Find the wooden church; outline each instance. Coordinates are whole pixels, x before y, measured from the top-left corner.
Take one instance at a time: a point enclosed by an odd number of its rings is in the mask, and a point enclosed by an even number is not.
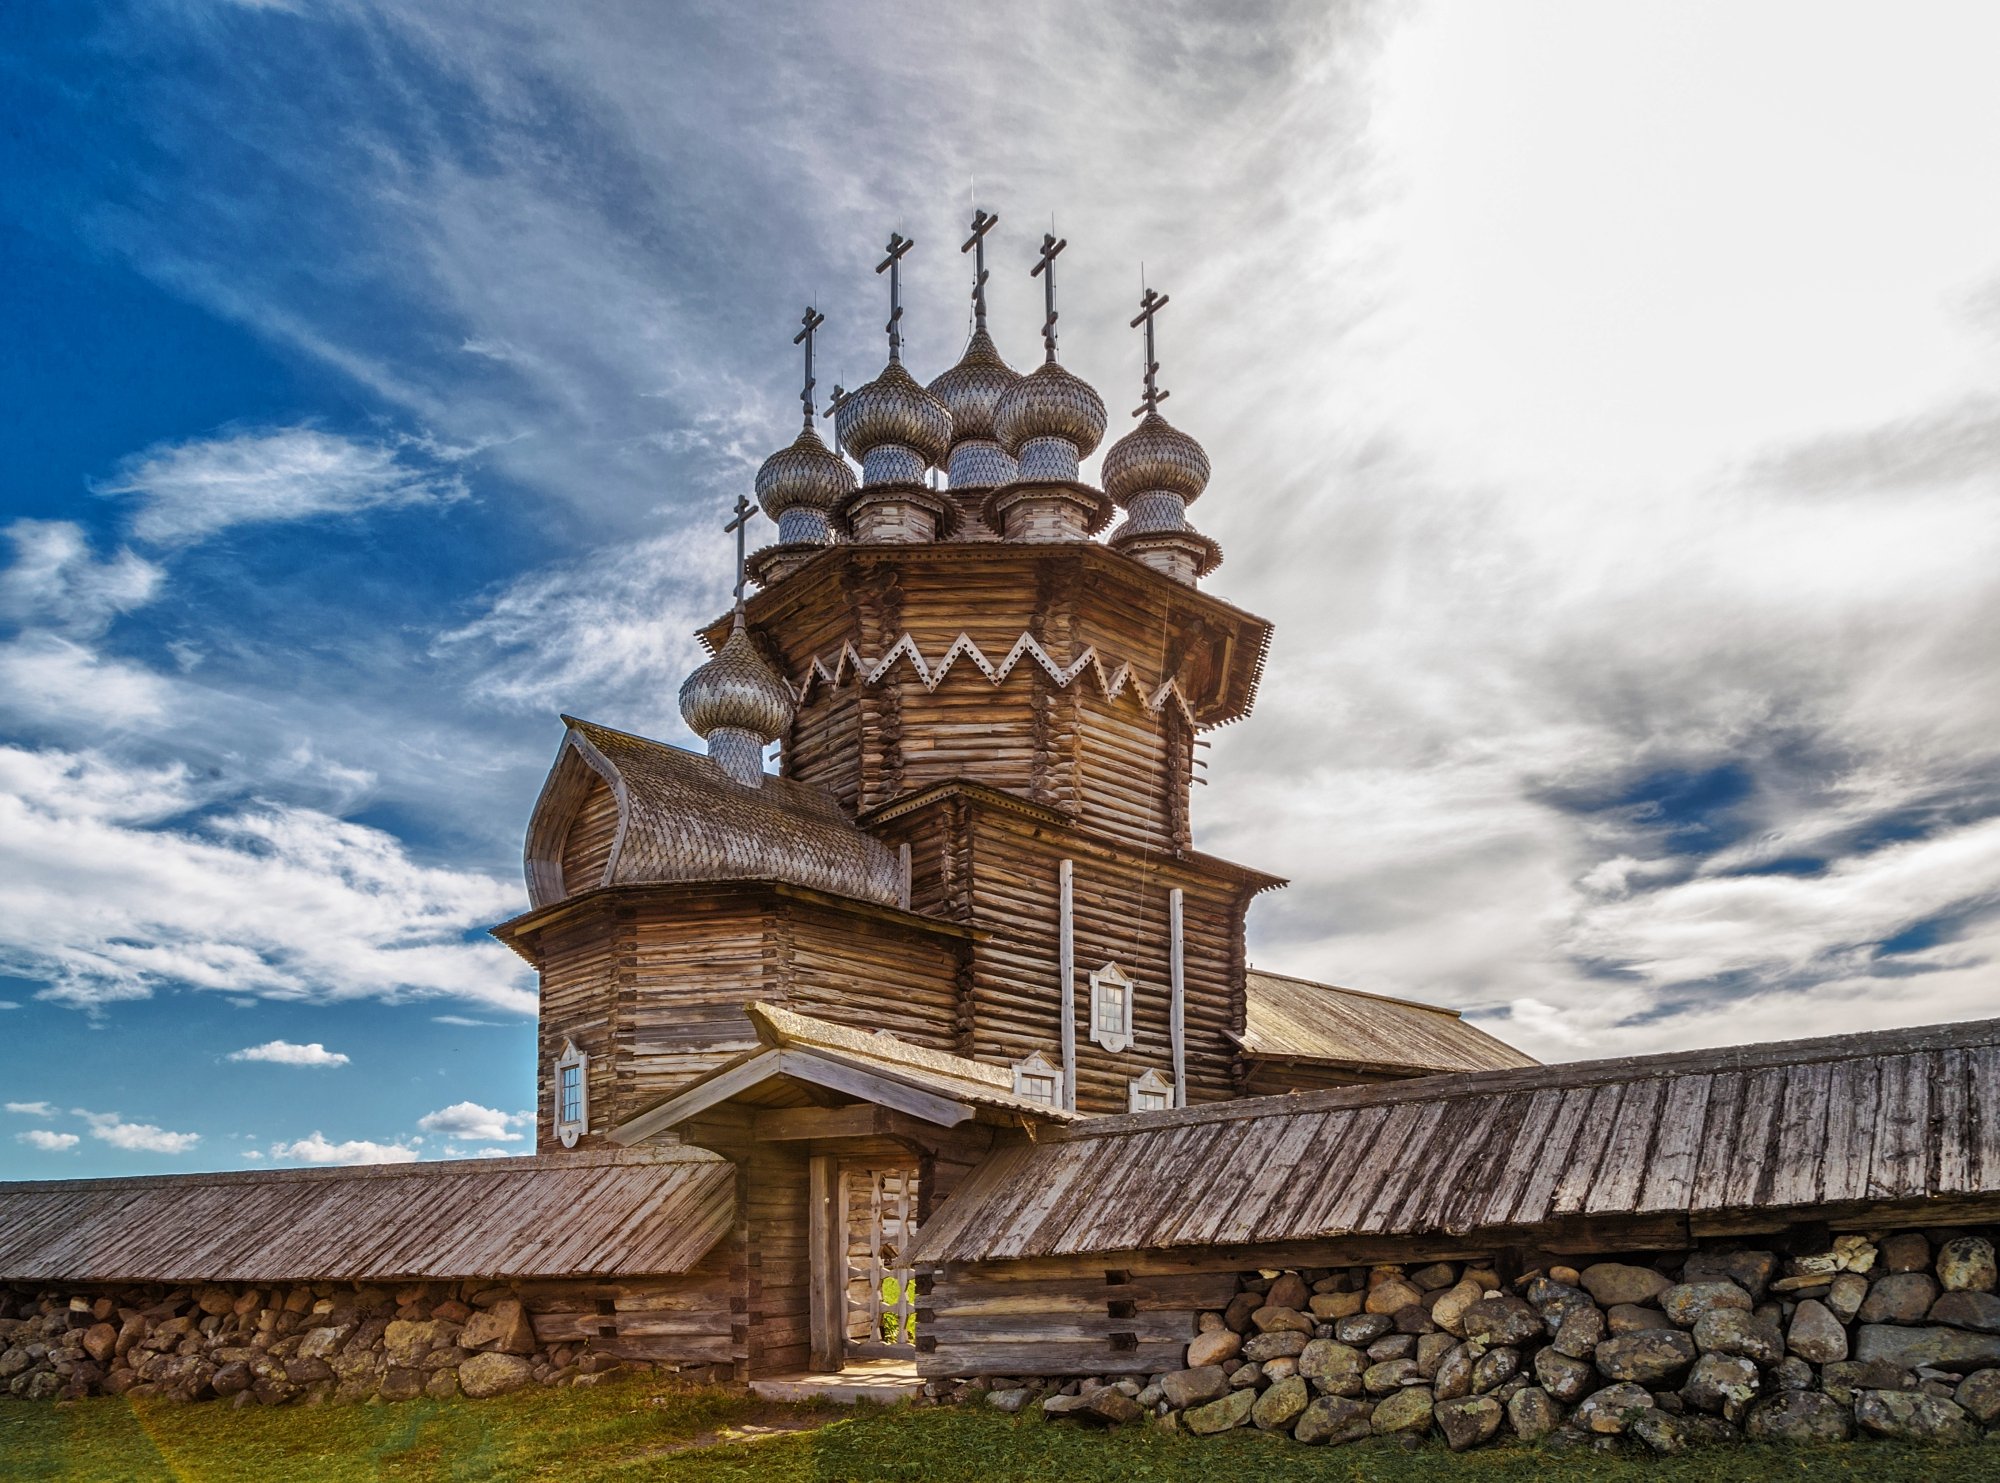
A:
[[[148,1284],[157,1313],[198,1292],[217,1344],[251,1321],[290,1368],[260,1381],[276,1399],[383,1394],[473,1372],[451,1319],[428,1370],[364,1355],[357,1379],[292,1350],[348,1312],[391,1326],[486,1304],[558,1380],[587,1362],[648,1361],[746,1380],[904,1355],[928,1376],[1150,1374],[1178,1368],[1201,1315],[1229,1303],[1243,1271],[1546,1253],[1686,1249],[1713,1235],[1991,1220],[2000,1208],[2000,1023],[1545,1068],[1446,1010],[1252,970],[1244,919],[1278,877],[1195,849],[1188,804],[1205,732],[1251,713],[1271,625],[1200,588],[1222,553],[1187,517],[1211,473],[1203,448],[1161,416],[1154,334],[1165,296],[1141,299],[1146,371],[1136,423],[1084,477],[1108,424],[1101,396],[1058,362],[1054,236],[1032,266],[1044,290],[1043,362],[1025,375],[1004,362],[987,330],[985,244],[995,217],[972,221],[974,331],[960,361],[924,386],[901,363],[900,234],[888,244],[888,364],[858,391],[833,396],[834,448],[815,431],[812,310],[803,317],[802,430],[759,469],[754,490],[779,539],[746,555],[750,501],[737,500],[737,601],[702,634],[712,655],[680,688],[680,707],[704,754],[571,717],[526,832],[528,912],[494,929],[541,976],[536,1152],[527,1159],[0,1185],[0,1286],[87,1314],[119,1308],[104,1284]]]

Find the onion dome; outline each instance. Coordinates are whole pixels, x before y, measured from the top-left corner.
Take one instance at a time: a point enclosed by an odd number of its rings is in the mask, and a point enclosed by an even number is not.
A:
[[[995,429],[995,413],[1002,396],[1024,378],[1005,363],[984,326],[976,329],[960,361],[931,382],[928,390],[944,404],[953,421],[947,473],[953,490],[994,487],[1015,478],[1015,465],[1001,447]]]
[[[763,778],[762,749],[782,735],[792,720],[797,705],[789,687],[758,652],[747,631],[740,607],[728,638],[716,655],[691,673],[679,690],[679,706],[689,729],[708,742],[710,756],[728,775],[749,786],[758,786]]]
[[[835,416],[841,445],[863,464],[863,484],[922,484],[926,470],[944,459],[952,438],[952,419],[943,402],[917,382],[898,360],[892,360],[880,375],[843,399]]]
[[[1022,478],[1077,478],[1075,464],[1096,449],[1107,425],[1106,407],[1096,390],[1052,360],[1017,381],[999,400],[994,413],[994,427],[1000,443],[1011,456],[1023,460]],[[1032,454],[1044,450],[1030,446],[1054,442],[1067,444],[1071,450],[1067,472],[1031,472],[1027,463]]]
[[[847,462],[825,446],[814,430],[808,425],[791,444],[766,459],[756,474],[755,493],[764,514],[778,523],[781,544],[824,544],[830,539],[829,516],[855,488],[856,480]]]
[[[1101,466],[1104,489],[1121,507],[1130,506],[1135,498],[1155,491],[1176,496],[1184,504],[1193,502],[1203,491],[1211,474],[1210,463],[1205,451],[1196,440],[1172,426],[1155,411],[1149,410],[1139,425],[1107,450]]]

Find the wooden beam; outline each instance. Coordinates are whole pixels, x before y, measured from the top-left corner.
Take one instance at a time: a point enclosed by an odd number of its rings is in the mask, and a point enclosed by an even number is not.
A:
[[[1185,975],[1183,929],[1184,891],[1177,887],[1169,892],[1169,959],[1171,987],[1170,1014],[1170,1039],[1173,1085],[1171,1106],[1186,1107],[1185,1016]]]
[[[782,1052],[768,1050],[713,1073],[667,1101],[613,1129],[609,1136],[616,1143],[627,1146],[643,1141],[727,1100],[778,1073]]]
[[[973,1118],[976,1110],[968,1104],[897,1079],[884,1070],[868,1067],[822,1049],[793,1048],[778,1052],[782,1074],[909,1114],[921,1121],[948,1128]]]
[[[757,1112],[751,1120],[748,1134],[758,1141],[800,1141],[885,1135],[892,1131],[890,1124],[896,1114],[871,1102],[829,1108],[778,1109]]]
[[[1076,1106],[1076,1060],[1077,1054],[1075,1013],[1073,907],[1073,861],[1064,858],[1058,865],[1059,927],[1058,954],[1062,1083],[1061,1096],[1062,1106],[1073,1111]]]
[[[839,1218],[838,1200],[840,1179],[837,1157],[822,1154],[808,1160],[809,1367],[818,1372],[838,1372],[844,1363],[846,1275],[844,1223]]]

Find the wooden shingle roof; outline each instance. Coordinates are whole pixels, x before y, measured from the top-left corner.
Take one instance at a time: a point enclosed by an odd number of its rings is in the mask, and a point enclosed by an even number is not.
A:
[[[1461,1019],[1458,1011],[1251,969],[1247,971],[1245,1029],[1237,1040],[1246,1057],[1409,1074],[1488,1070],[1534,1066],[1534,1059]]]
[[[734,1211],[734,1166],[699,1150],[676,1149],[657,1156],[611,1153],[304,1170],[281,1170],[0,1184],[0,1280],[208,1282],[349,1281],[659,1275],[686,1272],[728,1231]]]
[[[1729,1216],[1797,1210],[1825,1221],[1976,1207],[2000,1212],[2000,1019],[1948,1026],[1698,1052],[1430,1078],[1083,1121],[993,1154],[920,1232],[913,1259],[925,1263],[1374,1237],[1520,1232],[1575,1217],[1686,1216],[1692,1228],[1726,1229]]]

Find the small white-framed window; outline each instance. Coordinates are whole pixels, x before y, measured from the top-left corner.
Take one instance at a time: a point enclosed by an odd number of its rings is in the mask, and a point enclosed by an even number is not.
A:
[[[1056,1106],[1060,1104],[1061,1069],[1038,1051],[1012,1065],[1014,1094],[1022,1099]]]
[[[1173,1082],[1157,1069],[1150,1069],[1128,1083],[1129,1097],[1128,1107],[1131,1112],[1142,1112],[1166,1110],[1172,1106]]]
[[[1114,1053],[1125,1051],[1133,1042],[1133,1013],[1134,983],[1115,963],[1108,963],[1090,974],[1091,996],[1090,1039]]]
[[[554,1122],[556,1135],[565,1147],[574,1147],[579,1137],[588,1129],[587,1056],[570,1041],[566,1040],[561,1055],[555,1063],[554,1095],[555,1099]]]

